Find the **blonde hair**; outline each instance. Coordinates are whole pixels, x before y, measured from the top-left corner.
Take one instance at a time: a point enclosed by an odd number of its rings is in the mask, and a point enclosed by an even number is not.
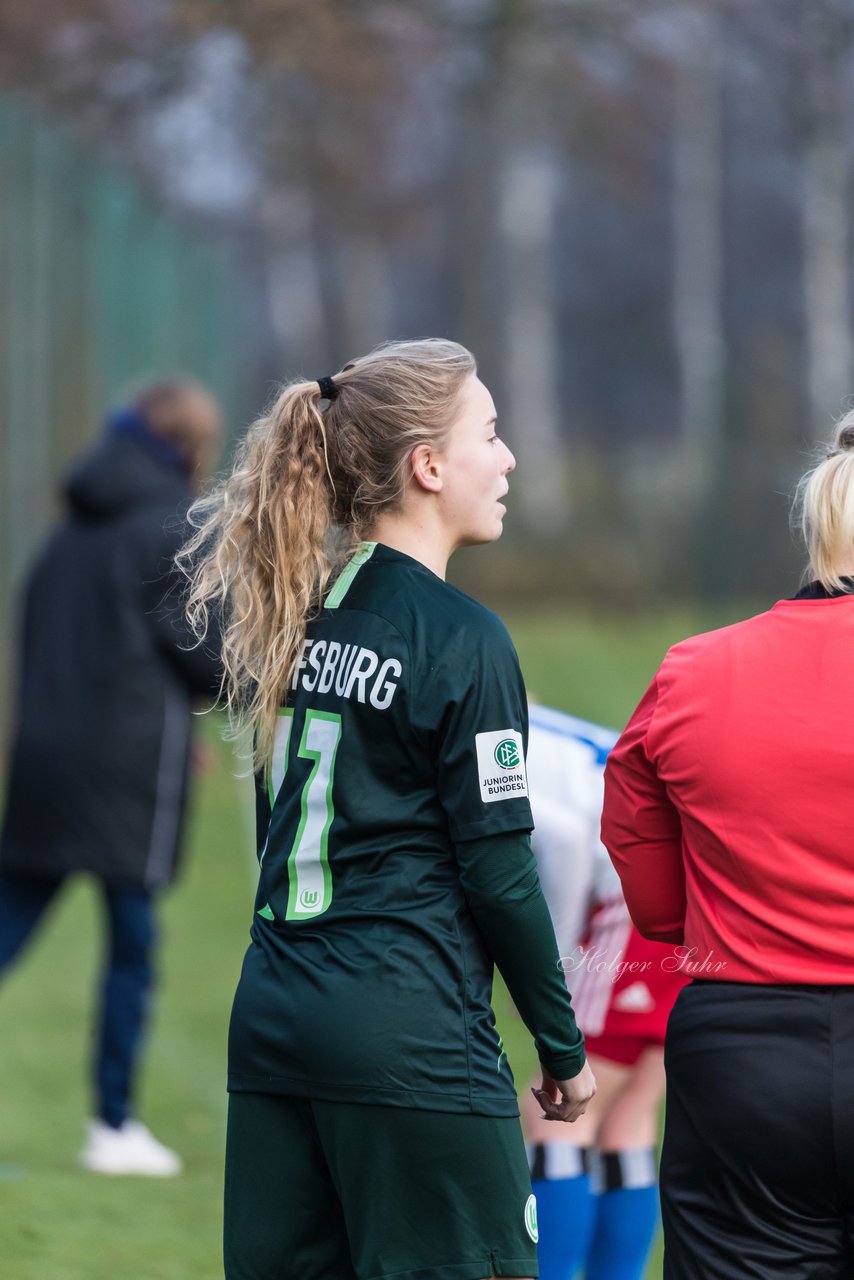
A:
[[[191,508],[190,519],[196,531],[177,558],[188,579],[187,614],[196,636],[203,639],[213,611],[222,621],[223,691],[234,737],[250,727],[255,731],[254,766],[263,769],[270,761],[279,706],[283,703],[304,641],[307,622],[318,612],[332,574],[346,553],[352,551],[381,511],[399,508],[409,478],[411,451],[422,442],[442,448],[454,422],[463,385],[477,370],[472,354],[451,341],[431,339],[384,344],[333,375],[335,397],[325,403],[318,382],[296,381],[283,386],[267,413],[252,425],[238,450],[231,475]]]
[[[854,574],[854,410],[847,413],[837,424],[832,444],[825,449],[823,459],[802,477],[798,485],[794,513],[806,543],[809,559],[808,576],[819,581],[826,589],[851,591],[851,584],[843,579]]]

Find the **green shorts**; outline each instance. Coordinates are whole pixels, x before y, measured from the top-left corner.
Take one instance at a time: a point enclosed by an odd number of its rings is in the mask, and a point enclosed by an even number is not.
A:
[[[537,1277],[536,1212],[518,1119],[455,1114],[234,1092],[229,1101],[225,1194],[225,1280],[457,1280],[484,1280],[488,1277]]]

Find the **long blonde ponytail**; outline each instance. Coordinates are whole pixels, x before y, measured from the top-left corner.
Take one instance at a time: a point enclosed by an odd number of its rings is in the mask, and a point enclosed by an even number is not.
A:
[[[333,568],[328,546],[333,501],[324,452],[317,384],[302,382],[285,387],[268,413],[253,424],[239,448],[231,476],[213,494],[196,502],[189,513],[196,532],[179,554],[179,564],[190,578],[186,607],[192,627],[200,638],[207,633],[211,609],[222,619],[223,691],[235,735],[249,726],[256,728],[255,764],[260,764],[270,756],[277,711],[304,639],[306,621],[317,608]]]
[[[231,476],[189,510],[195,532],[177,558],[189,582],[186,611],[197,637],[204,639],[213,613],[222,629],[223,692],[234,736],[251,727],[255,734],[254,765],[265,768],[271,756],[278,711],[284,700],[304,641],[307,622],[317,613],[338,561],[354,547],[379,513],[401,502],[407,483],[412,449],[425,440],[441,447],[450,429],[465,379],[477,372],[473,356],[463,347],[449,341],[431,339],[386,344],[334,374],[334,397],[327,405],[318,382],[298,381],[285,386],[268,412],[251,426],[237,454]]]

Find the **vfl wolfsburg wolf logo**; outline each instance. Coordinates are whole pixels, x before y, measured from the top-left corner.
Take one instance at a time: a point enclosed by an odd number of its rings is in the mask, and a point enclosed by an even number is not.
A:
[[[535,1196],[531,1194],[526,1203],[524,1213],[524,1220],[526,1229],[529,1236],[534,1243],[538,1243],[537,1205]]]
[[[505,738],[497,745],[494,752],[495,762],[503,769],[508,770],[518,768],[521,758],[517,743],[512,738]]]

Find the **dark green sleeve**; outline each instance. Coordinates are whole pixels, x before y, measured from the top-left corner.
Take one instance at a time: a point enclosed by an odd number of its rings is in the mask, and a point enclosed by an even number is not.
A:
[[[521,1016],[532,1035],[542,1066],[557,1080],[572,1079],[582,1068],[585,1061],[583,1036],[577,1026],[560,964],[552,922],[539,881],[528,834],[518,831],[457,843],[456,850],[462,884],[473,918]]]

